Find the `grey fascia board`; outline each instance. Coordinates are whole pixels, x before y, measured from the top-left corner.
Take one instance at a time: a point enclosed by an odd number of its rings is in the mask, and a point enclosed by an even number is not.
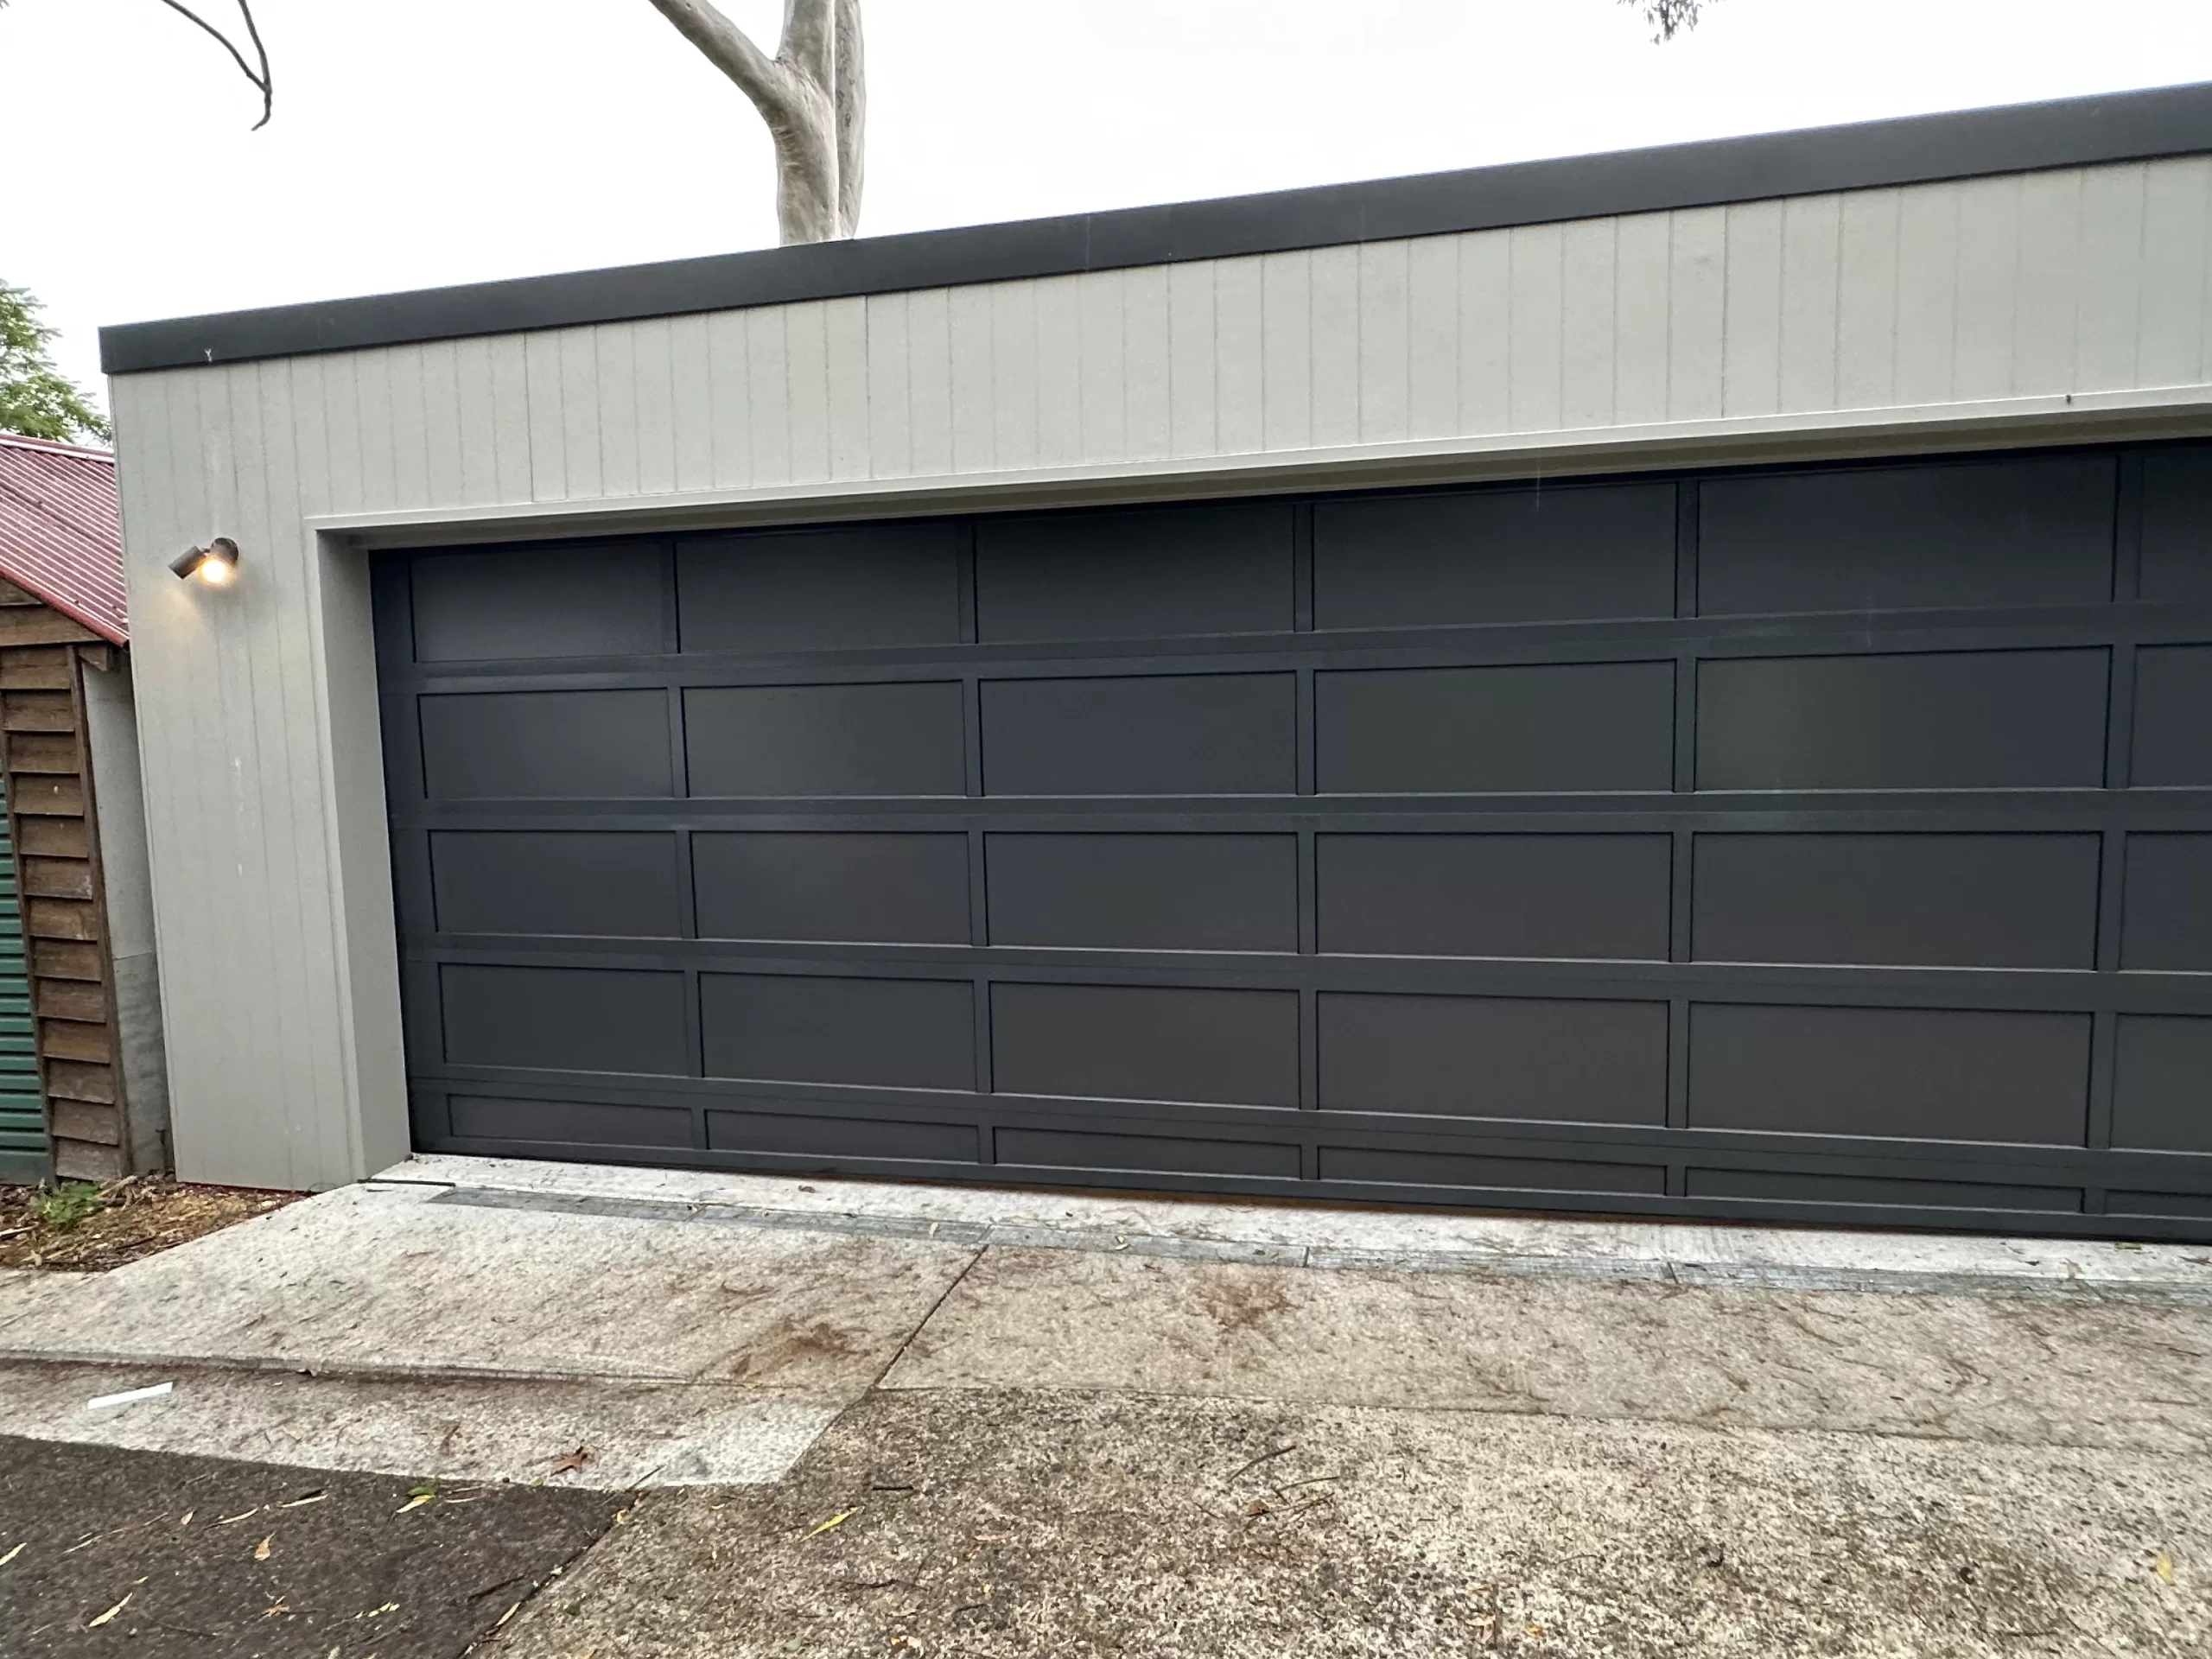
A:
[[[2212,151],[2212,83],[2199,84],[1078,215],[919,232],[109,327],[100,330],[102,367],[110,375],[344,350],[1410,238]]]

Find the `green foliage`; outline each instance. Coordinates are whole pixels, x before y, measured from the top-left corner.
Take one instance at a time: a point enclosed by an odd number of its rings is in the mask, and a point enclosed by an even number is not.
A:
[[[1620,0],[1620,3],[1629,5],[1641,11],[1646,22],[1654,29],[1654,42],[1663,42],[1694,27],[1697,23],[1704,0]]]
[[[103,1208],[99,1185],[87,1182],[63,1182],[35,1201],[34,1209],[40,1222],[58,1233],[71,1230]]]
[[[27,290],[0,282],[0,431],[61,442],[109,441],[112,436],[109,423],[90,403],[84,393],[55,368],[48,352],[56,332],[41,322],[40,302]]]

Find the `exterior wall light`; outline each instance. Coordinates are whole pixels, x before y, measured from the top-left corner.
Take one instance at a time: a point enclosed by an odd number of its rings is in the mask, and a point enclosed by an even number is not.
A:
[[[216,537],[206,547],[192,547],[168,565],[173,574],[183,580],[196,577],[208,585],[221,587],[235,580],[240,552],[236,543],[229,537]]]

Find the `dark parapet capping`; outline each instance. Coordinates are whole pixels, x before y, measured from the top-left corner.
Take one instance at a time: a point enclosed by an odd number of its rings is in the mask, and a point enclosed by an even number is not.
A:
[[[2198,84],[1040,219],[941,230],[109,327],[100,332],[103,371],[114,374],[1255,254],[2212,151],[2212,84]]]

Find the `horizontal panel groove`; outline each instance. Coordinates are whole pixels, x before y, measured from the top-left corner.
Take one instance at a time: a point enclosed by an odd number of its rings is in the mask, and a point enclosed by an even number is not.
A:
[[[1648,659],[1656,648],[1719,657],[1823,655],[2193,642],[2212,632],[2212,604],[2133,604],[2111,606],[1881,612],[1874,645],[1864,611],[1778,613],[1742,617],[1602,622],[1516,623],[1408,629],[1362,629],[1008,645],[975,644],[791,653],[671,653],[656,657],[517,658],[481,663],[395,664],[381,678],[386,690],[417,692],[829,683],[941,677],[946,665],[1008,677],[1261,671],[1282,667],[1384,667]]]
[[[926,972],[985,973],[999,982],[1077,984],[1109,976],[1115,983],[1449,993],[1637,1000],[1671,994],[1739,1002],[1785,1000],[1843,1007],[1886,1006],[2086,1012],[2212,1013],[2212,976],[2198,973],[2101,973],[2086,969],[1855,967],[1630,961],[1586,962],[1549,957],[1477,958],[1304,956],[1283,952],[1083,950],[1022,947],[664,940],[632,950],[611,942],[480,937],[410,942],[402,960],[418,963],[665,971],[673,968],[867,976]]]
[[[2057,829],[2212,828],[2212,786],[2120,791],[2075,787],[2020,790],[1878,790],[1444,793],[1105,797],[810,797],[626,799],[539,798],[410,803],[393,809],[396,828],[701,828],[736,821],[780,828],[862,827],[872,822],[988,828],[996,824],[1079,828],[1092,824],[1170,830],[1215,822],[1238,830],[1273,826],[1446,831],[1459,825],[1634,830],[1648,825],[1789,830],[1799,828]]]

